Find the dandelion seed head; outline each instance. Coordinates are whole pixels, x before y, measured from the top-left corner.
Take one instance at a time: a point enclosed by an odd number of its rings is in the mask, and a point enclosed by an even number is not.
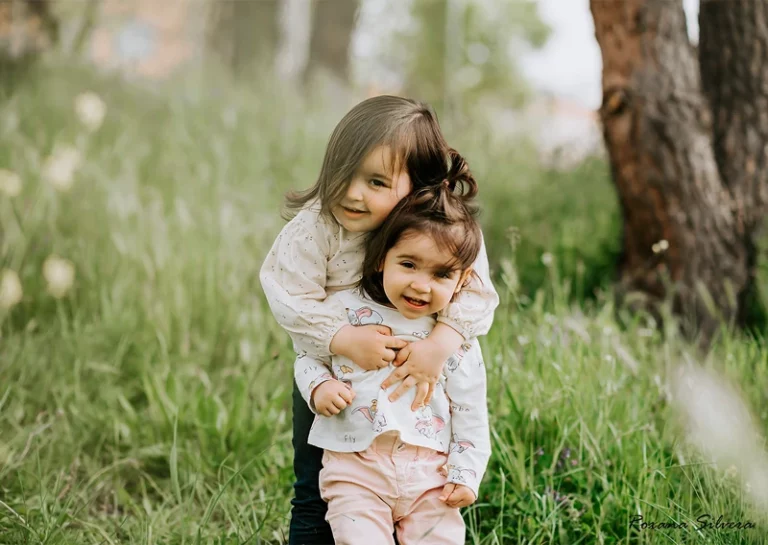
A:
[[[73,263],[66,259],[51,254],[45,261],[43,265],[43,275],[47,283],[47,290],[54,298],[61,298],[68,292],[74,283],[75,271]]]
[[[21,178],[15,172],[4,169],[0,169],[0,192],[1,192],[10,197],[15,197],[20,194],[22,187]]]
[[[56,189],[63,192],[68,190],[72,187],[74,179],[74,175],[80,164],[81,160],[81,154],[77,149],[69,146],[63,146],[54,150],[51,156],[47,158],[43,166],[42,173],[43,178]]]
[[[9,309],[17,304],[21,301],[23,294],[22,286],[18,274],[14,271],[10,269],[3,269],[0,273],[0,308]]]
[[[81,123],[90,131],[96,131],[102,125],[106,112],[106,105],[98,94],[89,91],[82,93],[75,98],[75,108],[76,114]]]

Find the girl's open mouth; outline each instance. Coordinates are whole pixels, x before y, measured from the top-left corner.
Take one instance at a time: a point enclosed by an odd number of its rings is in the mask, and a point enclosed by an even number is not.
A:
[[[427,306],[427,302],[417,299],[410,298],[405,296],[403,296],[403,298],[409,306],[410,306],[416,309],[421,309]]]
[[[347,216],[354,217],[359,217],[365,214],[367,212],[346,208],[347,207],[342,207],[343,210]]]

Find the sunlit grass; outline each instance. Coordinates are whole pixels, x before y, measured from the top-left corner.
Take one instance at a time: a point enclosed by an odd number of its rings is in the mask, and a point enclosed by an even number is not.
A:
[[[260,261],[280,228],[280,196],[287,188],[308,186],[314,179],[328,135],[340,113],[254,96],[246,91],[209,94],[129,89],[86,72],[68,78],[56,73],[29,83],[0,104],[0,167],[18,175],[22,185],[18,195],[0,195],[1,268],[14,271],[23,289],[22,299],[0,313],[0,543],[280,543],[287,532],[292,477],[290,437],[291,350],[287,337],[271,318],[257,280]],[[683,423],[671,412],[669,379],[686,349],[674,336],[663,337],[642,318],[628,318],[620,329],[610,297],[601,294],[582,304],[580,298],[611,279],[591,276],[615,259],[615,207],[602,163],[590,163],[574,173],[544,172],[530,160],[512,163],[495,150],[482,151],[467,141],[464,146],[486,196],[485,228],[500,275],[497,285],[503,299],[493,331],[482,342],[489,375],[494,454],[477,503],[466,511],[470,544],[527,543],[762,543],[762,531],[694,531],[696,518],[707,513],[729,520],[757,520],[737,477],[705,463],[682,440]],[[749,407],[758,412],[764,405],[768,353],[763,342],[727,334],[705,362],[739,387]],[[46,161],[60,146],[72,146],[81,154],[69,187],[49,183]],[[77,120],[76,96],[94,91],[106,104],[106,117],[98,130]],[[73,281],[63,292],[52,290],[43,265],[53,256],[73,265]],[[629,521],[641,512],[646,521],[691,523],[687,530],[633,531]],[[515,225],[522,237],[513,255],[506,228]],[[767,412],[755,413],[759,429],[764,431]]]

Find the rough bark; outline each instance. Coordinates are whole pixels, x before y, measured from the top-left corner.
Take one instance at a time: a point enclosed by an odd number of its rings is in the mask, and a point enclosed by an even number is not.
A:
[[[738,229],[747,250],[747,285],[740,295],[741,321],[744,323],[748,306],[756,300],[755,277],[758,254],[756,242],[768,202],[768,157],[766,145],[768,141],[768,3],[761,0],[731,0],[727,2],[703,0],[700,6],[699,20],[700,30],[699,60],[703,90],[711,108],[713,125],[713,147],[721,178],[731,196]]]
[[[309,59],[304,74],[304,81],[308,80],[313,72],[319,68],[327,70],[336,77],[345,82],[349,80],[349,71],[350,47],[359,7],[359,0],[315,0],[312,9],[311,30]]]
[[[682,4],[679,0],[628,0],[619,2],[590,0],[596,35],[603,57],[603,101],[600,111],[605,140],[624,218],[623,255],[619,267],[621,294],[642,294],[647,309],[652,310],[669,298],[689,333],[698,332],[708,340],[717,329],[721,318],[731,322],[737,317],[737,299],[748,284],[748,251],[733,210],[731,195],[722,184],[713,149],[711,114],[701,89],[701,81],[695,50],[689,43]]]
[[[264,68],[269,69],[273,66],[279,32],[279,0],[218,0],[212,3],[211,25],[208,34],[208,46],[231,71],[237,76],[257,73]]]

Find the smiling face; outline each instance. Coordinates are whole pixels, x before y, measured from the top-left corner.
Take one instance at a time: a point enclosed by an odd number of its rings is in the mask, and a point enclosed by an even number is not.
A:
[[[459,292],[471,270],[462,271],[451,267],[455,257],[446,250],[438,246],[432,238],[419,232],[406,231],[395,246],[388,251],[382,266],[384,291],[388,299],[403,316],[412,319],[437,313],[448,305],[455,294]]]
[[[396,158],[388,146],[380,146],[373,149],[365,158],[353,175],[346,192],[340,201],[331,210],[335,218],[346,230],[356,233],[373,231],[381,225],[399,201],[411,191],[411,181],[407,172],[396,164]]]

